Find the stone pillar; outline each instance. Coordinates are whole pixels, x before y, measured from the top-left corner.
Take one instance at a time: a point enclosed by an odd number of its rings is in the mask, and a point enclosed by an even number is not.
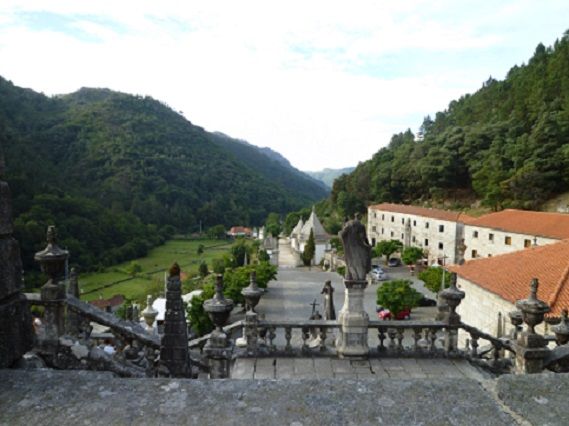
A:
[[[170,269],[167,282],[166,297],[166,308],[164,324],[164,334],[161,340],[160,360],[168,369],[170,376],[175,377],[191,377],[191,365],[188,346],[187,326],[183,304],[181,291],[180,270],[179,266],[175,263]]]
[[[448,326],[445,331],[444,338],[444,348],[447,353],[451,353],[456,352],[458,344],[458,327],[461,321],[460,315],[456,313],[456,309],[461,302],[465,295],[464,291],[459,290],[456,285],[457,281],[457,274],[453,272],[451,275],[451,279],[450,286],[439,293],[444,305],[448,307],[444,319]]]
[[[363,358],[367,357],[369,353],[368,340],[368,335],[369,315],[365,312],[363,303],[364,297],[364,291],[368,284],[367,280],[344,280],[345,290],[345,298],[344,305],[338,316],[338,322],[340,325],[340,333],[336,345],[338,355],[342,358]]]
[[[65,264],[69,254],[67,250],[63,250],[56,244],[57,234],[54,226],[49,226],[47,233],[47,245],[45,249],[35,254],[34,259],[40,263],[42,271],[47,275],[49,279],[41,288],[41,299],[45,303],[44,322],[45,338],[43,343],[46,345],[57,344],[60,336],[64,334],[65,328],[65,308],[64,301],[66,296],[66,292],[64,280],[65,268]]]
[[[550,351],[547,347],[547,341],[540,335],[535,332],[535,326],[542,322],[545,314],[550,311],[549,305],[537,298],[538,280],[533,278],[530,288],[531,290],[528,299],[520,300],[516,302],[516,307],[521,311],[524,323],[527,325],[527,329],[519,333],[516,341],[513,345],[516,355],[515,374],[530,374],[543,372],[544,366],[544,362]]]
[[[8,368],[26,352],[32,348],[34,339],[31,316],[26,298],[22,293],[22,266],[18,242],[13,238],[11,196],[8,184],[2,180],[5,169],[1,150],[0,153],[0,368]]]
[[[234,305],[232,299],[226,299],[223,294],[223,280],[222,275],[217,275],[216,282],[216,293],[213,298],[204,302],[204,309],[210,317],[216,328],[211,334],[209,339],[204,348],[204,352],[208,360],[210,369],[210,378],[225,378],[229,377],[229,369],[233,348],[230,340],[223,330],[223,327],[226,323],[232,310]]]

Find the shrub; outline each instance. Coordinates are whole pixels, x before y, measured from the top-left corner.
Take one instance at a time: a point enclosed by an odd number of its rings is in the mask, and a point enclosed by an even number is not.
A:
[[[382,306],[390,310],[394,317],[401,311],[405,309],[411,309],[417,306],[422,296],[418,291],[411,287],[411,281],[407,280],[395,280],[391,281],[387,281],[377,289],[377,304]]]

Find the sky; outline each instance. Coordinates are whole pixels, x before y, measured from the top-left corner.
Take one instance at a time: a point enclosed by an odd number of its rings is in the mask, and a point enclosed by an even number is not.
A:
[[[194,124],[279,151],[302,171],[355,166],[388,144],[392,135],[410,128],[415,133],[426,116],[444,110],[453,99],[477,91],[490,76],[502,80],[511,67],[528,61],[539,42],[550,45],[569,28],[569,0],[470,1],[442,0],[267,1],[73,0],[0,0],[0,75],[17,85],[52,95],[73,92],[82,87],[103,87],[134,94],[151,96],[168,104]]]

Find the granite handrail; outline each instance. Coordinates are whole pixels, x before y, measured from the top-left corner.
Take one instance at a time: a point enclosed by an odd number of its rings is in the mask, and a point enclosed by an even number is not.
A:
[[[118,318],[114,315],[106,312],[88,303],[82,301],[71,295],[67,294],[65,299],[58,301],[45,301],[41,299],[40,294],[36,293],[25,293],[26,298],[31,305],[45,305],[51,303],[65,303],[69,309],[88,320],[109,327],[113,333],[120,336],[125,339],[131,339],[139,341],[143,345],[156,349],[160,349],[160,339],[158,335],[149,335],[141,325],[130,321],[126,321]]]

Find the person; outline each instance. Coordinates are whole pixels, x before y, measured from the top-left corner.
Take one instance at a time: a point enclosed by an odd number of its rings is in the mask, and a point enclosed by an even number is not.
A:
[[[325,320],[335,320],[336,316],[333,297],[334,288],[333,288],[329,279],[325,283],[323,288],[321,292],[324,296],[324,316]]]

